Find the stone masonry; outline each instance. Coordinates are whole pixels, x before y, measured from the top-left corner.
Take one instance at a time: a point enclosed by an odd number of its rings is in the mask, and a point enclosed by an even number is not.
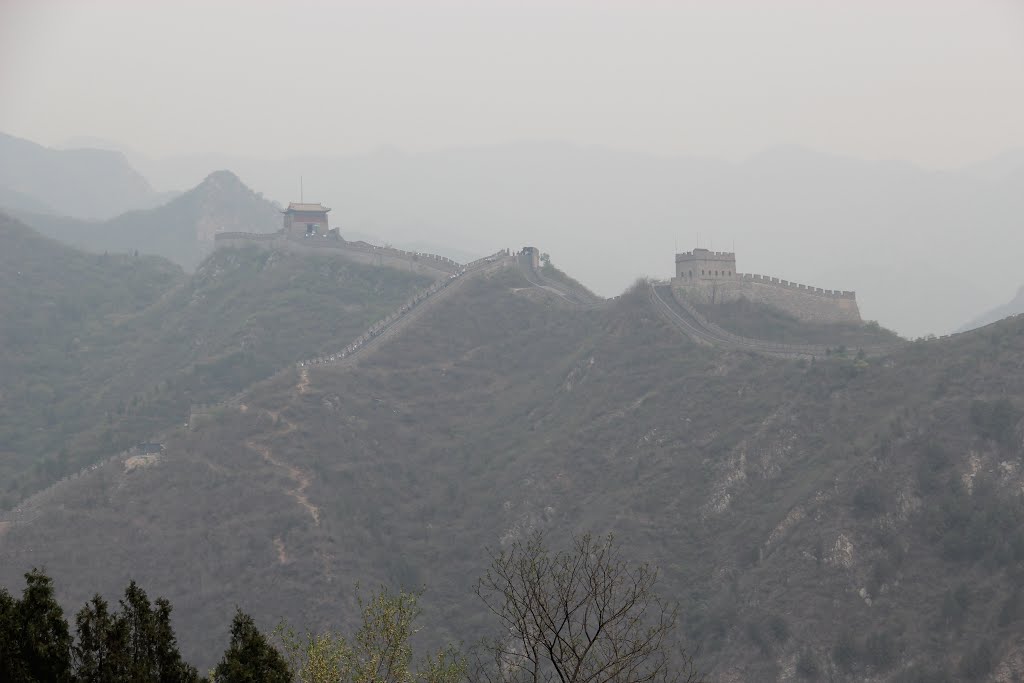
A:
[[[712,304],[729,302],[743,299],[775,307],[804,321],[822,323],[862,323],[854,291],[828,290],[761,275],[738,273],[735,269],[735,254],[730,252],[714,252],[704,249],[695,249],[691,252],[675,255],[676,267],[672,285],[675,294],[694,303]]]

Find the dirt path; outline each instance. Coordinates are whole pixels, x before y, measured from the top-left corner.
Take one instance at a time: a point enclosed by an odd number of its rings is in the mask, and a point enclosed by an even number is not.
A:
[[[275,537],[273,542],[277,553],[278,560],[280,564],[287,564],[289,561],[283,540],[279,537]]]
[[[259,453],[266,461],[279,468],[284,469],[294,484],[293,488],[286,490],[287,494],[292,497],[309,512],[316,526],[320,525],[320,509],[311,502],[306,492],[312,483],[311,475],[298,467],[283,461],[274,456],[272,449],[266,443],[258,443],[253,440],[248,440],[245,446]],[[282,426],[268,437],[267,441],[283,437],[296,430],[296,424],[280,416],[280,411],[265,409],[265,413]],[[302,367],[295,389],[296,393],[303,394],[308,392],[310,384],[308,369]],[[275,539],[275,547],[279,544],[278,551],[279,557],[283,555],[283,541]]]
[[[309,512],[315,524],[319,527],[320,519],[320,509],[309,500],[306,491],[313,481],[309,475],[298,468],[275,458],[271,450],[268,446],[251,441],[247,441],[246,446],[257,452],[268,462],[277,467],[285,470],[291,480],[295,483],[295,487],[285,491]],[[278,436],[282,435],[287,432],[278,432]]]
[[[308,393],[309,387],[310,386],[309,371],[307,367],[302,367],[300,370],[300,376],[295,388],[299,394],[303,394]]]

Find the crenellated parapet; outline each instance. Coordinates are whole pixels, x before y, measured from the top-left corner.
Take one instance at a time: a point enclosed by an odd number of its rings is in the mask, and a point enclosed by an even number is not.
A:
[[[705,249],[697,248],[689,252],[675,254],[675,274],[676,278],[692,281],[715,281],[730,280],[737,277],[736,268],[736,257],[734,252],[717,252]]]
[[[854,291],[825,289],[760,274],[739,273],[735,270],[736,256],[734,252],[716,252],[700,248],[675,255],[675,276],[672,281],[673,289],[681,300],[688,299],[697,303],[716,304],[744,299],[773,306],[803,320],[818,322],[861,322]]]
[[[746,281],[750,281],[768,285],[795,289],[808,294],[834,298],[849,299],[856,299],[855,292],[844,290],[830,290],[792,282],[778,278],[757,274],[750,274],[744,273],[738,275],[739,279]]]

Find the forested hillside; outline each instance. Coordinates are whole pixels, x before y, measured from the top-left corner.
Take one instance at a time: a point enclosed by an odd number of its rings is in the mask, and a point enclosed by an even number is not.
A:
[[[473,583],[488,563],[485,548],[499,548],[537,528],[557,539],[582,530],[616,533],[629,555],[661,565],[664,593],[681,601],[689,641],[715,680],[984,680],[1019,669],[1024,551],[1021,460],[1024,455],[1024,321],[1016,319],[947,340],[913,343],[883,359],[835,357],[810,364],[695,346],[655,315],[643,285],[605,306],[577,309],[508,270],[462,288],[353,369],[293,369],[252,387],[240,403],[168,438],[166,452],[142,466],[117,461],[67,485],[31,524],[12,526],[0,539],[3,585],[15,586],[25,568],[45,563],[71,606],[95,590],[111,594],[132,577],[174,602],[184,656],[203,667],[218,655],[209,638],[240,605],[266,627],[283,617],[313,629],[352,624],[354,585],[426,586],[424,640],[473,640],[487,620],[473,595]]]
[[[340,348],[430,280],[397,270],[359,265],[328,257],[312,258],[237,249],[213,254],[190,278],[164,259],[122,254],[86,254],[53,242],[14,220],[2,216],[0,223],[0,348],[0,449],[1,509],[8,508],[33,491],[63,475],[187,421],[191,404],[219,401],[297,359]]]

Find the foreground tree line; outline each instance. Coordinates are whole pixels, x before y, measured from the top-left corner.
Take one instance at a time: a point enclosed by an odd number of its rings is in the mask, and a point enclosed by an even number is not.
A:
[[[216,667],[204,677],[181,657],[171,622],[172,605],[163,597],[151,602],[144,590],[131,581],[116,612],[97,594],[75,616],[75,638],[55,598],[52,580],[40,570],[30,571],[20,600],[0,588],[0,680],[9,682],[184,683],[207,681],[218,683],[460,683],[479,680],[488,683],[697,683],[699,678],[689,657],[676,638],[677,608],[656,595],[657,569],[624,560],[612,538],[578,537],[567,551],[551,552],[540,533],[491,555],[491,565],[475,590],[496,622],[496,636],[482,640],[468,655],[449,645],[415,662],[410,641],[416,630],[419,593],[382,590],[360,604],[361,626],[349,637],[333,632],[299,634],[284,622],[269,634],[260,631],[250,616],[238,610],[231,624],[229,644]]]

